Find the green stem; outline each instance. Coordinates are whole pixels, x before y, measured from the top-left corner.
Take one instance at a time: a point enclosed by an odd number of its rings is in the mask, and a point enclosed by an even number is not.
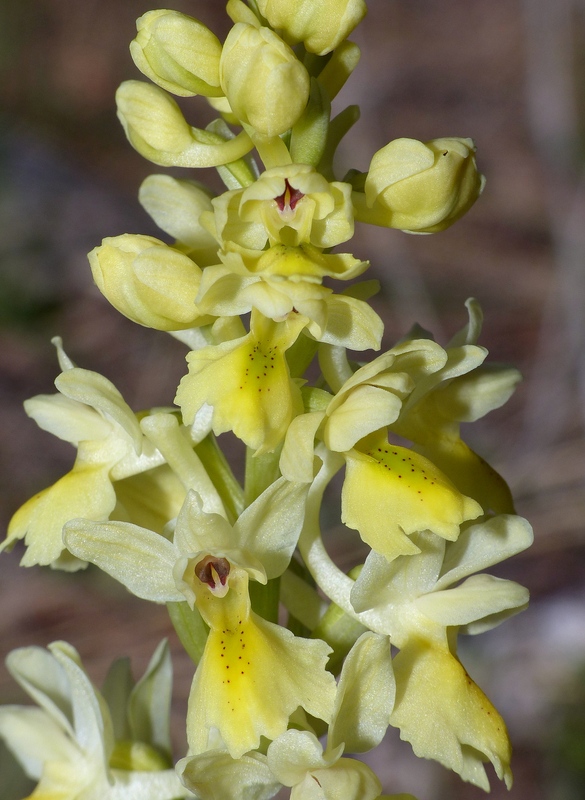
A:
[[[201,460],[225,507],[229,523],[234,524],[244,508],[244,493],[242,487],[235,477],[227,460],[214,435],[210,434],[195,447],[195,451]]]
[[[257,456],[253,456],[253,450],[247,447],[246,454],[245,488],[244,493],[246,507],[252,503],[264,490],[280,477],[279,462],[280,448],[271,453]],[[278,616],[280,593],[280,578],[269,580],[266,586],[252,580],[249,586],[251,603],[254,611],[268,621],[278,623]]]
[[[171,621],[180,640],[187,653],[194,663],[198,664],[203,654],[208,633],[208,629],[197,609],[191,609],[186,601],[174,602],[167,603],[167,608]]]
[[[278,623],[278,616],[280,593],[280,578],[275,578],[268,581],[265,586],[255,581],[250,582],[249,587],[249,591],[252,608],[257,614],[267,620],[276,624]]]
[[[253,449],[247,448],[246,453],[245,479],[244,500],[245,507],[249,506],[258,496],[280,476],[279,464],[280,452],[280,448],[270,453],[255,456]]]
[[[297,339],[293,345],[287,350],[286,357],[291,377],[296,378],[302,377],[312,361],[319,346],[319,343],[307,336],[301,334]]]
[[[359,119],[359,106],[355,105],[350,105],[333,118],[329,125],[328,136],[324,154],[318,167],[318,171],[322,173],[328,180],[334,180],[333,161],[338,145],[346,134]]]

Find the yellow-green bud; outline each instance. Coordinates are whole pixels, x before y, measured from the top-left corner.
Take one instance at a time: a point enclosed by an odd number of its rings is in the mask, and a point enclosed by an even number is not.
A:
[[[107,238],[88,255],[94,281],[102,293],[117,310],[136,323],[159,330],[181,330],[197,325],[201,316],[195,305],[202,271],[188,256],[150,236],[125,234],[120,236]]]
[[[278,136],[291,128],[303,113],[309,97],[310,79],[307,71],[291,49],[271,29],[264,27],[258,28],[245,23],[236,23],[225,40],[220,63],[220,76],[221,86],[235,115],[242,123],[250,125],[262,136]]]
[[[302,42],[307,50],[318,55],[325,55],[334,49],[348,36],[364,17],[367,9],[364,0],[295,0],[258,0],[257,4],[260,12],[290,45]]]
[[[219,85],[219,62],[221,54],[221,44],[215,35],[198,20],[175,11],[163,9],[148,12],[137,20],[137,35],[130,45],[130,52],[137,67],[151,80],[168,91],[181,96],[203,95],[208,96],[219,96],[223,94]]]
[[[116,93],[118,117],[130,142],[140,154],[157,164],[167,165],[166,154],[176,154],[178,158],[182,153],[187,152],[193,143],[191,129],[175,101],[165,92],[155,86],[139,81],[126,81],[121,84]]]
[[[237,160],[252,149],[253,143],[245,132],[228,140],[190,126],[185,119],[179,107],[172,97],[162,89],[149,83],[131,80],[122,83],[116,93],[118,115],[129,141],[138,152],[150,161],[163,166],[198,167],[218,166]]]
[[[373,156],[365,182],[365,197],[357,191],[353,196],[356,218],[362,221],[411,232],[432,233],[447,228],[467,211],[479,196],[484,186],[484,178],[477,171],[474,155],[476,147],[470,138],[442,138],[423,143],[413,139],[403,138],[392,141]]]

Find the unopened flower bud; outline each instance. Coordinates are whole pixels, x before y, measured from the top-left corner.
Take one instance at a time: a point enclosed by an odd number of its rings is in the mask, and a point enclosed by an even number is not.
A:
[[[126,81],[121,84],[116,93],[118,116],[130,142],[143,156],[157,163],[158,154],[171,153],[179,154],[188,150],[192,143],[191,129],[178,106],[170,96],[156,87],[139,81]]]
[[[259,11],[290,45],[302,42],[307,50],[318,55],[325,55],[337,47],[353,30],[366,15],[366,6],[364,0],[297,0],[293,3],[288,0],[258,0]]]
[[[185,119],[178,105],[170,95],[159,87],[140,81],[129,80],[122,83],[116,93],[118,115],[130,143],[145,158],[161,166],[205,167],[222,165],[239,159],[252,149],[253,145],[246,133],[242,132],[237,136],[227,141],[206,131],[191,127]]]
[[[130,45],[130,52],[137,67],[151,80],[168,91],[181,96],[203,95],[208,96],[219,96],[223,94],[219,84],[219,62],[221,54],[221,44],[215,35],[198,20],[175,11],[163,9],[148,12],[137,20],[138,35]]]
[[[195,305],[195,300],[199,287],[201,270],[189,257],[151,236],[125,234],[104,239],[101,246],[95,248],[88,256],[94,280],[99,289],[115,308],[130,319],[144,326],[160,330],[177,330],[193,327],[201,316]]]
[[[271,29],[264,27],[258,28],[245,23],[236,23],[225,40],[220,63],[220,77],[221,85],[233,112],[240,121],[253,127],[262,136],[278,136],[291,128],[303,113],[309,97],[310,83],[308,72],[289,47]]]
[[[479,196],[484,186],[484,178],[477,171],[474,155],[475,147],[472,139],[458,138],[442,138],[423,143],[413,139],[403,138],[392,141],[374,155],[365,182],[365,197],[354,192],[354,206],[358,220],[412,232],[431,233],[447,228],[467,211]]]

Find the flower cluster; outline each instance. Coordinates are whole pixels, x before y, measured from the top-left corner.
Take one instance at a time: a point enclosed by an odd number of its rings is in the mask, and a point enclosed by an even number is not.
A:
[[[352,106],[332,118],[331,103],[359,61],[359,48],[347,38],[366,13],[364,0],[229,0],[226,11],[234,24],[223,43],[199,20],[171,10],[150,11],[138,20],[131,58],[150,82],[128,81],[117,92],[118,113],[129,141],[138,152],[159,166],[216,167],[227,189],[217,197],[196,182],[158,174],[144,180],[138,200],[173,243],[134,233],[106,239],[88,255],[96,286],[116,309],[139,325],[170,333],[186,345],[188,370],[176,390],[175,405],[134,413],[107,378],[76,366],[55,339],[61,371],[56,394],[34,397],[24,407],[39,425],[78,448],[72,471],[27,502],[13,517],[2,550],[24,540],[23,564],[74,570],[93,563],[146,601],[167,604],[170,618],[196,666],[186,716],[188,754],[173,767],[167,730],[170,669],[167,650],[161,645],[143,679],[133,688],[124,666],[116,665],[102,695],[93,687],[74,650],[63,643],[13,652],[8,668],[40,708],[9,706],[0,710],[0,734],[30,777],[39,782],[32,797],[71,800],[196,797],[202,800],[262,800],[289,786],[293,798],[364,800],[387,797],[371,768],[349,756],[375,748],[392,725],[420,757],[435,759],[478,787],[489,789],[485,763],[510,787],[510,745],[503,720],[459,662],[456,638],[488,630],[527,606],[525,588],[481,572],[531,545],[529,523],[516,516],[507,484],[461,437],[459,423],[474,421],[507,401],[520,377],[514,369],[484,363],[488,352],[478,343],[483,315],[476,300],[467,301],[469,321],[444,348],[417,326],[396,345],[371,360],[350,361],[348,351],[380,350],[384,325],[367,300],[378,290],[374,281],[345,284],[365,272],[369,264],[344,251],[357,221],[419,233],[441,232],[469,209],[483,189],[470,138],[396,139],[374,154],[367,174],[352,170],[336,181],[332,156],[358,115]],[[342,469],[341,522],[367,545],[367,557],[346,575],[334,562],[323,544],[320,525],[325,489]],[[172,96],[204,98],[219,115],[205,130],[190,125]],[[237,480],[217,437],[230,430],[247,448],[245,480]]]

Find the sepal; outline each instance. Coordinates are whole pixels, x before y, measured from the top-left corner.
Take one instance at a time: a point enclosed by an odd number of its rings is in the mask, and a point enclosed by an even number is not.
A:
[[[211,198],[207,190],[194,181],[176,179],[168,175],[149,175],[143,182],[139,190],[138,199],[142,206],[161,229],[176,239],[178,248],[187,252],[199,266],[205,267],[218,262],[216,241],[202,225],[200,219],[203,213],[212,209]]]

